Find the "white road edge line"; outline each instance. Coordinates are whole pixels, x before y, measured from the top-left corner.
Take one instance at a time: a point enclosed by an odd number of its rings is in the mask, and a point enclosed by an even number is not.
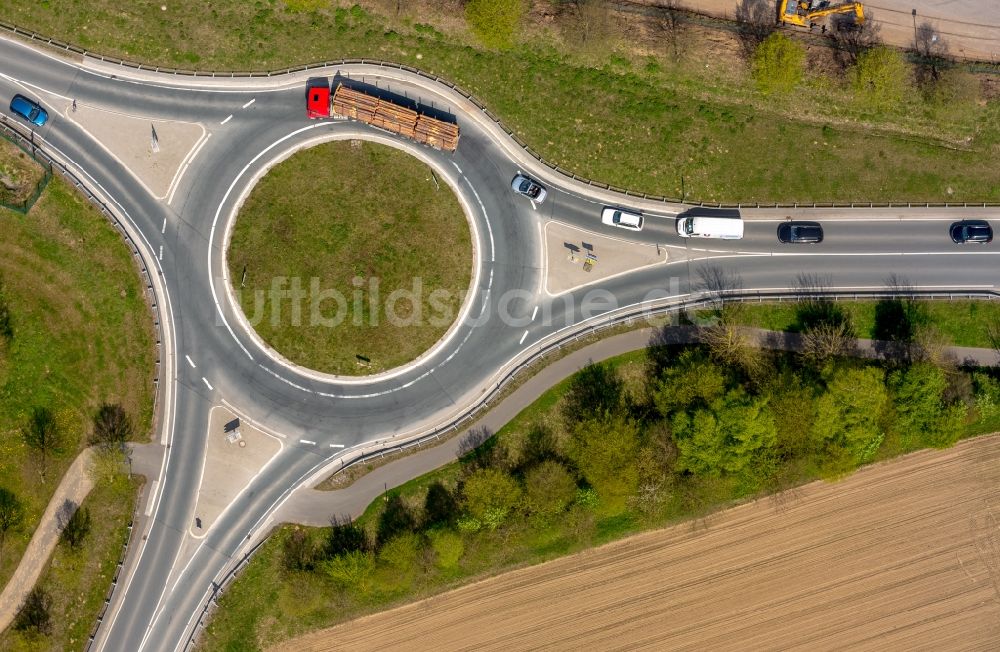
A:
[[[208,388],[210,390],[214,390],[214,388],[213,387],[205,377],[202,377],[202,379],[204,383]]]
[[[155,479],[151,484],[149,496],[147,503],[147,506],[144,512],[145,516],[150,516],[153,510],[154,502],[159,486],[159,480]]]

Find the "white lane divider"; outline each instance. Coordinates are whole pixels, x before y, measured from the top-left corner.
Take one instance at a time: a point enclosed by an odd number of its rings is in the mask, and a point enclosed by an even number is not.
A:
[[[315,441],[300,439],[299,442],[303,444],[311,445],[315,445],[316,443]]]
[[[523,344],[523,343],[527,336],[528,335],[528,331],[526,330],[521,337],[519,343],[519,345]]]
[[[202,377],[202,379],[204,383],[208,388],[209,390],[213,390],[214,389],[213,387],[205,377]]]
[[[531,319],[531,321],[534,321],[536,317],[539,310],[539,306],[536,305],[534,308]]]
[[[241,109],[246,109],[256,101],[256,98],[254,98],[242,105]]]
[[[189,356],[190,355],[185,355],[185,358],[188,363],[191,367],[192,368],[196,368],[196,364],[193,361]]]
[[[159,250],[159,254],[158,259],[162,261],[163,253],[163,245],[160,245]]]
[[[346,446],[343,444],[330,444],[330,447],[333,448],[343,448]]]
[[[231,114],[221,122],[220,125],[224,125],[228,122],[233,118],[233,115]]]
[[[165,229],[167,224],[167,220],[165,216],[161,230],[161,234],[165,233]]]

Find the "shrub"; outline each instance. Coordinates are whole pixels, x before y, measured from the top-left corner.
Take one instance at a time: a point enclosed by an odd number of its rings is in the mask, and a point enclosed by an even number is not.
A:
[[[391,568],[396,578],[407,578],[412,574],[420,547],[420,538],[415,533],[405,533],[394,538],[387,542],[378,553],[379,559]]]
[[[450,530],[437,530],[431,532],[429,535],[433,549],[435,553],[435,562],[437,566],[443,569],[449,569],[457,567],[460,560],[464,552],[464,542],[461,536]]]
[[[575,423],[597,415],[617,411],[621,406],[624,393],[624,383],[613,368],[607,365],[590,363],[573,376],[568,389],[563,399],[562,412],[568,422]]]
[[[463,492],[465,507],[469,514],[490,529],[495,529],[501,525],[515,508],[521,504],[522,489],[514,478],[496,469],[482,469],[473,473],[465,482]]]
[[[364,530],[354,523],[346,516],[339,518],[335,516],[331,520],[331,527],[326,544],[326,556],[333,557],[351,552],[368,551],[370,547],[367,535]]]
[[[801,81],[805,59],[805,47],[781,33],[775,32],[765,39],[755,50],[751,67],[751,73],[759,89],[765,93],[788,93]]]
[[[562,512],[573,500],[576,494],[577,486],[572,476],[560,462],[550,460],[541,463],[528,471],[525,478],[526,501],[529,511],[536,514],[547,515],[553,515]]]
[[[892,109],[901,103],[910,84],[910,72],[902,56],[898,51],[883,45],[877,45],[860,53],[852,70],[852,83],[857,99],[876,110]]]
[[[322,568],[330,578],[344,589],[349,590],[354,589],[363,595],[370,590],[372,582],[372,576],[375,566],[375,559],[373,553],[356,551],[337,556],[324,562]]]

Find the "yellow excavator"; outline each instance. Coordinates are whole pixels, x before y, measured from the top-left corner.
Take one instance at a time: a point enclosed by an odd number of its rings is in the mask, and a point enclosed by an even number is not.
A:
[[[865,19],[862,3],[856,2],[831,2],[831,0],[781,0],[779,17],[782,22],[802,27],[809,27],[819,19],[834,14],[853,13],[855,17],[855,24],[859,26],[864,23]]]

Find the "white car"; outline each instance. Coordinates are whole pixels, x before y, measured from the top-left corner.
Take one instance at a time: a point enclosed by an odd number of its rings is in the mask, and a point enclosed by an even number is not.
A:
[[[643,215],[636,213],[628,212],[617,208],[607,207],[602,210],[602,223],[636,231],[640,231],[643,226]]]
[[[514,191],[539,203],[543,202],[547,195],[546,189],[539,183],[522,174],[517,174],[512,181],[511,186]]]

